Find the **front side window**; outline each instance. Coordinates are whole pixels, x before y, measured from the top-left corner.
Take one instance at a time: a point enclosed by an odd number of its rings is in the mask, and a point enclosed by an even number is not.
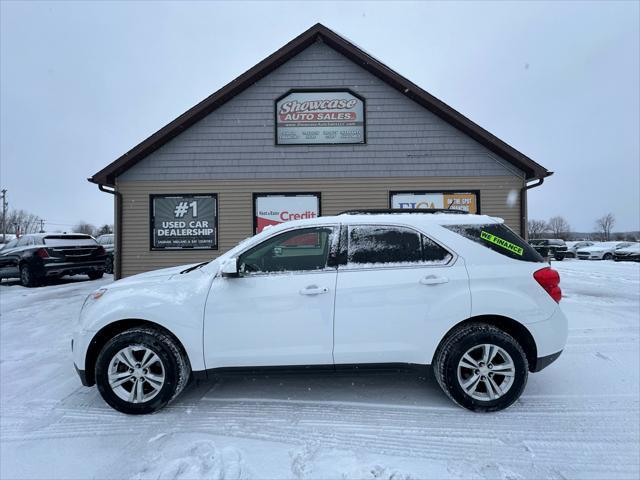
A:
[[[316,227],[288,231],[267,240],[249,250],[240,256],[238,263],[240,273],[259,273],[292,272],[322,270],[326,267],[329,251],[332,243],[334,232],[334,227]]]
[[[349,227],[348,236],[348,266],[382,266],[432,263],[441,264],[446,263],[451,259],[451,255],[442,247],[424,235],[414,230],[403,227],[376,225],[358,225]]]

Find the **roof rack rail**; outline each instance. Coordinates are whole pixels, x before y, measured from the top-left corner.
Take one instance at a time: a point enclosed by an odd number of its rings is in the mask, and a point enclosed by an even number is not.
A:
[[[371,209],[349,210],[343,211],[337,214],[340,215],[373,214],[404,214],[408,213],[431,214],[443,213],[464,214],[468,214],[468,212],[460,210],[450,209],[428,208],[420,208],[418,209]]]

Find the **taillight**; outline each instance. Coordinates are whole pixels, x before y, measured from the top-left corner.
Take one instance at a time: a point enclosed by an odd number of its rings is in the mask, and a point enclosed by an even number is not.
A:
[[[50,258],[50,257],[47,250],[44,248],[38,248],[40,249],[36,250],[35,255],[36,255],[41,258],[46,259]]]
[[[550,296],[558,303],[559,303],[562,297],[562,293],[559,286],[560,282],[560,277],[558,272],[550,267],[547,267],[537,271],[533,275],[535,279]]]
[[[103,246],[99,246],[97,250],[97,255],[105,255],[106,253],[106,251],[104,247]]]

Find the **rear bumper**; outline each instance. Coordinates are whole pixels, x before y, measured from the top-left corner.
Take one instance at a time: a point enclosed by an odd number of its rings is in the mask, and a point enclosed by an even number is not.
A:
[[[105,267],[105,261],[106,255],[97,260],[93,260],[84,262],[47,262],[42,265],[42,271],[45,276],[58,276],[76,274],[84,274],[92,272],[104,271]]]

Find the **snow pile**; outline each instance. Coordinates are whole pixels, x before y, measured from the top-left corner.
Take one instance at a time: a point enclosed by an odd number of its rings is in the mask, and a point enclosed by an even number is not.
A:
[[[116,478],[237,479],[260,478],[432,479],[453,478],[500,479],[541,478],[638,478],[640,474],[640,347],[640,264],[566,260],[552,265],[560,271],[564,298],[561,304],[570,320],[568,347],[558,361],[542,372],[530,375],[523,397],[508,410],[494,414],[475,414],[454,406],[439,389],[429,372],[286,374],[232,376],[188,387],[180,398],[159,413],[146,416],[124,416],[105,405],[95,389],[82,387],[73,369],[70,351],[70,334],[85,296],[111,280],[86,281],[81,277],[58,285],[29,289],[4,281],[0,288],[0,478]]]

